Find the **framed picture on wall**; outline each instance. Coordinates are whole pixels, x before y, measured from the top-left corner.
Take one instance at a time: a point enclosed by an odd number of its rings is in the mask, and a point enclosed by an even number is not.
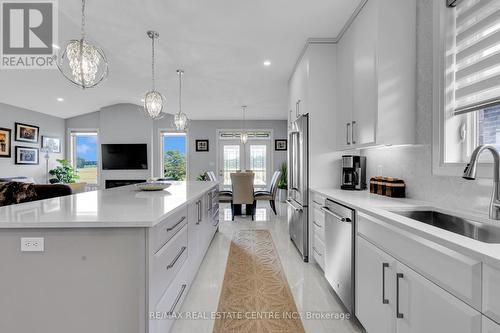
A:
[[[22,165],[38,165],[39,163],[39,149],[37,148],[30,147],[16,146],[15,149],[15,164]]]
[[[195,140],[196,152],[208,152],[209,150],[209,140]]]
[[[287,149],[287,140],[285,139],[279,139],[275,140],[275,150],[278,151],[286,151]]]
[[[44,148],[48,150],[53,153],[61,153],[61,139],[57,137],[46,136],[42,136],[42,148]]]
[[[0,128],[0,158],[7,158],[11,157],[11,129],[4,128]]]
[[[31,143],[38,143],[39,141],[39,128],[38,126],[30,125],[19,123],[15,123],[15,141]]]

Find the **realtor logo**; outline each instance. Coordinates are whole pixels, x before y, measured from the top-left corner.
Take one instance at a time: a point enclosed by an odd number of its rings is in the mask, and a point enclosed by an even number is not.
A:
[[[35,1],[4,0],[0,2],[1,6],[1,50],[1,58],[0,69],[55,69],[55,57],[56,49],[53,44],[57,42],[57,4],[55,0]]]

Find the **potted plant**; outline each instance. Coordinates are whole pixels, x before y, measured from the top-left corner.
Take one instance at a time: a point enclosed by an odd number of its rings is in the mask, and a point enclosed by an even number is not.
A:
[[[206,173],[201,173],[203,174],[198,175],[196,179],[198,181],[208,181],[208,177]]]
[[[87,183],[80,183],[76,182],[81,178],[77,174],[76,170],[72,167],[69,161],[65,159],[58,159],[57,161],[60,165],[53,169],[49,171],[49,174],[55,177],[49,180],[50,184],[62,183],[71,187],[72,191],[75,193],[83,192]]]
[[[286,163],[282,163],[280,167],[280,177],[278,181],[277,188],[278,186],[278,201],[281,202],[285,202],[287,198],[287,167]]]

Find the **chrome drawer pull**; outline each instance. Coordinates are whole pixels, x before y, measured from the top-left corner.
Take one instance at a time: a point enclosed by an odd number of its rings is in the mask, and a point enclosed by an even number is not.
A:
[[[350,218],[346,218],[339,215],[333,212],[326,207],[322,207],[321,210],[326,213],[332,216],[338,220],[342,222],[347,222],[347,223],[351,222]]]
[[[400,287],[400,282],[399,284],[400,279],[404,278],[404,275],[401,273],[397,273],[396,278],[396,317],[399,318],[404,318],[404,317],[403,313],[400,313],[400,303],[399,299]]]
[[[167,312],[167,315],[170,316],[174,313],[175,309],[183,294],[187,286],[186,284],[183,284],[179,293],[176,298],[174,303],[169,312]]]
[[[323,256],[322,255],[314,246],[313,248],[314,252],[316,252],[319,256]]]
[[[176,263],[186,249],[186,248],[184,245],[180,250],[179,252],[173,260],[167,267],[167,269],[169,269],[173,268]]]
[[[313,221],[313,224],[319,228],[321,228],[323,227],[315,222],[317,221]]]
[[[387,263],[383,263],[382,266],[382,303],[385,304],[389,304],[389,300],[385,298],[385,269],[389,267],[389,264]]]
[[[170,227],[166,229],[167,231],[168,232],[173,230],[187,218],[184,215],[176,224],[171,227]]]

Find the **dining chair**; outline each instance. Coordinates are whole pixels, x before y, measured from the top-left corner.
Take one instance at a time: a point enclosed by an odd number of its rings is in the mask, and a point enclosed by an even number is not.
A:
[[[252,220],[254,220],[255,211],[256,203],[254,195],[254,178],[255,174],[251,172],[239,172],[230,174],[232,185],[232,198],[231,203],[232,219],[234,222],[235,210],[235,205],[240,205],[245,204],[247,209],[246,208],[246,213],[248,216],[248,209],[250,206]]]
[[[275,201],[277,190],[277,186],[281,173],[280,171],[275,171],[271,179],[269,186],[266,190],[262,191],[256,191],[254,195],[255,195],[255,200],[268,200],[272,209],[276,216],[277,215]]]
[[[219,193],[219,202],[231,202],[233,193],[232,192],[231,190],[220,190]],[[217,179],[214,171],[210,171],[210,170],[205,173],[209,181],[217,181]]]

